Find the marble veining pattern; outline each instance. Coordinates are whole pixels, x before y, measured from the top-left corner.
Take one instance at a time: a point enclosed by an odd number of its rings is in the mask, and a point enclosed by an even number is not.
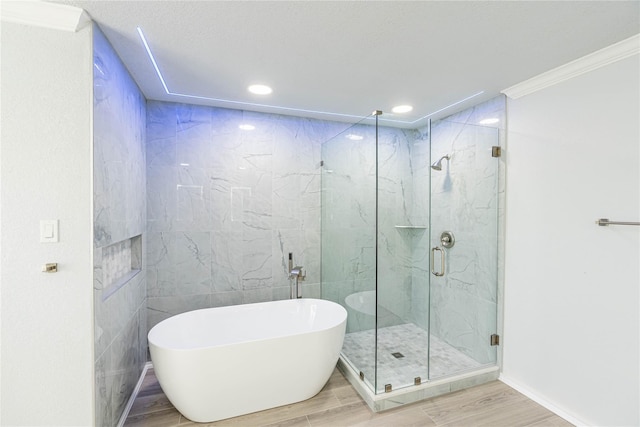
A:
[[[148,329],[171,315],[200,308],[283,299],[289,297],[288,253],[293,252],[295,264],[305,267],[307,278],[303,285],[303,295],[311,297],[320,297],[320,143],[345,128],[345,124],[219,108],[151,101],[147,105],[147,139],[146,143],[148,256]],[[238,128],[242,124],[251,124],[256,128],[250,131]]]
[[[147,344],[146,335],[146,285],[144,244],[146,227],[145,188],[145,100],[132,78],[99,28],[93,25],[94,76],[94,299],[95,335],[95,426],[116,426],[146,361]],[[141,271],[134,275],[126,275],[134,268]]]
[[[145,164],[144,142],[145,138],[145,99],[117,56],[110,55],[106,52],[112,48],[96,26],[95,34],[94,67],[94,242],[97,248],[124,240],[132,236],[142,234],[145,228],[145,198],[140,196],[145,192],[145,170],[139,167]]]

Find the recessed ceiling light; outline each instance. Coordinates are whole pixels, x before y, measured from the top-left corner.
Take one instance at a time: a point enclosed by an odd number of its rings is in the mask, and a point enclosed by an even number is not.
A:
[[[250,124],[241,124],[238,126],[240,130],[250,131],[255,129],[255,126]]]
[[[480,121],[478,123],[482,125],[488,125],[498,123],[500,120],[497,118],[488,118]]]
[[[405,113],[409,112],[413,110],[413,107],[409,105],[400,105],[392,108],[392,112],[395,113]]]
[[[351,140],[357,141],[358,140],[362,140],[363,138],[363,136],[355,134],[349,134],[345,137]]]
[[[260,84],[249,85],[248,90],[249,92],[260,95],[264,95],[271,94],[272,92],[272,88],[268,86]]]

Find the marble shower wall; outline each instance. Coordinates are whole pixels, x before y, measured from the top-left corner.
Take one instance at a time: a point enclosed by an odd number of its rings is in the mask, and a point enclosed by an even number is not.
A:
[[[427,227],[429,216],[429,164],[428,131],[404,130],[381,127],[379,131],[378,158],[378,286],[379,321],[381,315],[387,317],[382,326],[403,323],[414,323],[426,329],[428,308],[426,296],[428,289],[428,275],[424,274],[428,264],[428,231]]]
[[[308,119],[184,104],[150,101],[147,105],[147,138],[146,153],[147,183],[148,329],[172,315],[194,309],[284,299],[289,297],[288,253],[292,251],[295,264],[304,266],[307,276],[303,288],[304,297],[320,297],[320,143],[346,128],[345,124]],[[254,126],[252,130],[240,129],[241,124]]]
[[[501,159],[491,157],[491,146],[501,145],[502,131],[505,121],[504,97],[499,97],[432,124],[432,161],[446,154],[451,154],[451,160],[443,162],[442,171],[432,171],[431,223],[432,227],[431,246],[440,246],[439,237],[442,231],[448,230],[454,233],[456,240],[455,247],[444,250],[446,254],[445,276],[440,277],[431,276],[431,333],[481,363],[494,363],[496,359],[496,348],[489,345],[490,335],[498,332],[498,296],[500,273],[498,254],[499,243],[502,239],[502,215],[504,174]],[[496,117],[500,121],[492,127],[478,125],[479,120]]]
[[[116,426],[146,362],[146,281],[144,262],[144,233],[146,226],[145,209],[145,99],[100,29],[95,24],[93,28],[94,84],[94,270],[96,426]]]
[[[431,184],[431,161],[429,127],[424,127],[416,130],[410,144],[411,152],[411,174],[412,191],[410,224],[416,228],[404,230],[403,237],[411,247],[411,281],[412,285],[410,298],[411,310],[411,317],[410,321],[425,330],[429,330],[429,309],[430,275],[429,257],[430,251],[430,195],[428,190]]]

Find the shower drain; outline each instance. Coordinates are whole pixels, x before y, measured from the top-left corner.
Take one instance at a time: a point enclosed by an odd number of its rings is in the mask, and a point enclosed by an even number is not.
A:
[[[398,359],[402,358],[405,356],[401,353],[399,352],[398,352],[391,353],[392,356]]]

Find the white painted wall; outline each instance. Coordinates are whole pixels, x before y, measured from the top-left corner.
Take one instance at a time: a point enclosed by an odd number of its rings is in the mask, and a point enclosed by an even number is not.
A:
[[[2,141],[0,146],[1,174],[1,261],[2,371],[0,425],[93,425],[93,333],[91,115],[92,108],[91,31],[88,27],[76,33],[45,29],[3,22],[1,60]],[[39,243],[39,223],[40,219],[60,219],[60,243]],[[39,271],[45,262],[59,262],[59,273],[46,274]]]
[[[2,258],[2,228],[0,225],[0,385],[2,384],[2,310]],[[2,205],[1,201],[2,187],[2,126],[1,120],[2,114],[2,106],[1,95],[0,98],[0,224],[2,224]],[[2,404],[2,387],[0,386],[0,422],[1,424]],[[0,52],[0,83],[2,80],[2,66],[1,49]],[[2,31],[0,31],[0,46],[2,46]]]
[[[598,227],[594,220],[604,217],[614,220],[640,221],[640,80],[639,59],[636,55],[516,100],[508,99],[507,191],[505,301],[503,380],[543,401],[551,402],[558,410],[584,425],[627,426],[640,424],[639,367],[640,313],[640,226]]]

